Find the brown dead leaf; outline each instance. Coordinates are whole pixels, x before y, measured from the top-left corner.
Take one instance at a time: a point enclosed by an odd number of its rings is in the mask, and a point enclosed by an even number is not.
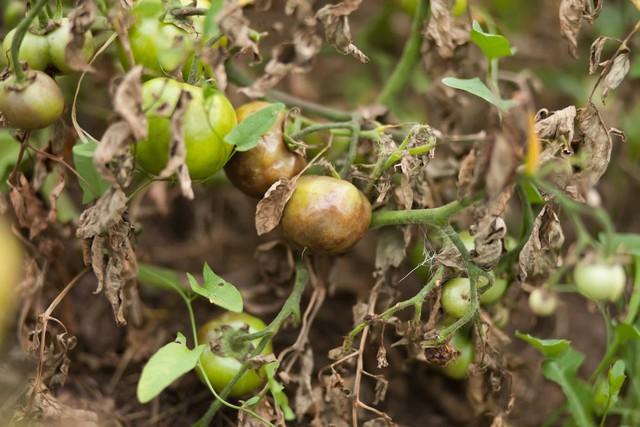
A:
[[[136,141],[145,140],[148,135],[148,123],[142,107],[142,80],[143,66],[136,66],[129,71],[123,78],[116,90],[113,99],[114,110],[129,126]]]
[[[469,39],[469,32],[467,28],[456,24],[453,16],[451,13],[450,1],[446,0],[432,0],[430,3],[431,13],[431,17],[425,31],[425,37],[430,40],[435,44],[439,56],[443,58],[449,58],[453,57],[455,49],[459,46],[465,44]]]
[[[382,276],[391,268],[395,268],[401,265],[406,256],[406,249],[410,242],[411,236],[410,227],[386,227],[380,230],[377,234],[377,239],[375,265],[376,275]]]
[[[18,182],[17,186],[11,186],[9,194],[10,201],[15,213],[20,226],[29,230],[29,238],[33,239],[38,236],[56,221],[56,202],[64,186],[64,180],[63,176],[50,196],[50,204],[51,208],[47,210],[44,204],[33,187],[24,175],[20,174],[18,177]]]
[[[559,10],[560,28],[562,37],[566,39],[569,43],[569,51],[574,58],[577,58],[577,37],[582,25],[584,11],[587,7],[587,0],[562,0],[560,4]]]
[[[564,139],[565,144],[569,144],[573,141],[576,115],[576,107],[572,105],[560,110],[550,112],[544,108],[536,113],[535,131],[540,139],[553,141],[554,140],[562,141]]]
[[[284,419],[274,407],[267,397],[263,397],[259,402],[254,411],[260,416],[277,426],[284,426]],[[237,427],[262,427],[266,424],[244,411],[238,411],[238,420]]]
[[[91,207],[87,208],[80,216],[76,234],[79,238],[88,239],[106,233],[120,221],[126,209],[127,197],[123,190],[111,188]]]
[[[630,68],[629,52],[628,50],[624,50],[613,59],[613,63],[603,81],[603,86],[602,101],[604,103],[610,91],[616,89],[622,82],[628,73]]]
[[[63,403],[47,390],[43,390],[34,393],[32,404],[24,411],[20,410],[15,413],[10,425],[32,425],[36,419],[36,425],[61,426],[77,427],[81,426],[86,427],[97,427],[101,426],[98,414],[92,411],[73,408]]]
[[[478,265],[486,270],[492,269],[499,261],[503,251],[503,241],[507,232],[507,227],[505,221],[500,217],[496,217],[491,220],[482,222],[479,226],[474,227],[473,233],[475,244],[475,248],[471,253],[473,261]]]
[[[126,56],[128,64],[132,66],[135,62],[132,51],[130,42],[128,36],[128,29],[133,25],[135,18],[122,2],[114,2],[114,4],[109,8],[108,19],[113,29],[118,35],[119,42]]]
[[[281,178],[272,185],[257,205],[255,217],[255,224],[258,235],[266,234],[276,228],[280,221],[282,214],[287,203],[291,197],[296,187],[297,177],[291,179]]]
[[[363,63],[367,63],[369,59],[352,41],[348,16],[360,7],[362,0],[346,0],[334,5],[330,4],[323,7],[317,12],[316,17],[323,24],[325,32],[325,38],[340,52],[346,55],[350,55]]]
[[[606,42],[611,39],[606,36],[599,36],[592,44],[590,50],[590,56],[589,73],[590,75],[594,74],[600,65],[600,60],[604,46]]]
[[[183,196],[191,200],[194,198],[190,175],[186,163],[186,144],[184,140],[183,123],[184,116],[192,99],[191,93],[183,90],[171,115],[171,119],[169,151],[168,155],[169,159],[165,167],[158,175],[162,178],[167,178],[175,174],[177,175]]]
[[[522,282],[544,281],[550,273],[557,269],[560,261],[559,252],[564,242],[564,235],[560,224],[559,217],[550,205],[545,205],[535,219],[529,239],[525,244],[519,254],[519,280]]]
[[[578,150],[585,158],[586,162],[581,171],[576,174],[578,188],[583,196],[598,182],[607,169],[610,160],[612,148],[612,141],[608,129],[602,120],[595,106],[591,104],[586,107],[579,110],[577,116],[577,128],[576,141],[579,146]]]
[[[71,33],[72,37],[65,48],[65,60],[67,65],[73,70],[90,72],[94,71],[93,67],[89,65],[83,51],[86,43],[90,34],[89,32],[98,12],[94,0],[79,0],[68,16],[71,27]]]
[[[252,30],[249,26],[250,22],[243,14],[241,2],[225,2],[223,8],[218,14],[216,20],[221,32],[227,36],[232,44],[240,48],[242,53],[251,52],[255,62],[260,62],[260,55],[258,46],[252,39],[251,34]]]

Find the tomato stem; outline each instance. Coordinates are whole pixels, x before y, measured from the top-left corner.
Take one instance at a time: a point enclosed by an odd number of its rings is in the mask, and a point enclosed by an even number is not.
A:
[[[11,52],[12,65],[17,83],[23,82],[26,78],[19,61],[19,50],[23,40],[32,22],[40,13],[46,5],[48,0],[38,0],[30,11],[18,25],[12,41]]]

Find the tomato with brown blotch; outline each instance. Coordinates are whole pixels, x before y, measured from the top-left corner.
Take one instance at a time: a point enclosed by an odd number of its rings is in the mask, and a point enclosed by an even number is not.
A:
[[[281,112],[272,128],[261,138],[256,146],[248,151],[235,153],[225,167],[225,171],[230,181],[239,189],[246,194],[254,197],[261,198],[271,186],[280,179],[285,178],[290,179],[302,171],[306,164],[302,156],[289,150],[284,141],[282,128],[285,117]],[[269,103],[257,101],[243,105],[236,110],[238,122],[242,121],[252,114],[270,105]]]
[[[311,251],[335,254],[345,252],[361,239],[368,229],[371,219],[371,205],[365,196],[354,185],[347,181],[331,177],[310,175],[299,178],[292,196],[285,207],[281,222],[284,235],[292,242]]]

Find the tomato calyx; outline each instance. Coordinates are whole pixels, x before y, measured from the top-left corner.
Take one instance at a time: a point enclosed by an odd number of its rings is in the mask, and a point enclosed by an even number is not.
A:
[[[250,333],[249,325],[245,324],[239,328],[235,328],[228,325],[222,325],[212,331],[209,331],[207,336],[208,344],[212,352],[221,357],[231,357],[238,360],[243,363],[249,360],[249,357],[256,348],[254,344],[248,340],[242,338]]]

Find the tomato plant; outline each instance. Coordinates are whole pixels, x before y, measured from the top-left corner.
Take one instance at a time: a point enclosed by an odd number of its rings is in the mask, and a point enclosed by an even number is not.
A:
[[[333,253],[340,253],[347,250],[360,240],[367,230],[371,219],[371,205],[364,195],[351,183],[331,177],[321,176],[303,176],[297,180],[296,187],[284,210],[282,218],[282,228],[284,233],[293,243],[313,251]]]
[[[183,131],[186,150],[186,164],[192,179],[207,179],[224,167],[233,150],[233,146],[224,142],[223,138],[236,124],[236,114],[229,100],[221,92],[206,93],[198,87],[164,78],[155,78],[143,84],[143,105],[149,124],[149,135],[146,140],[138,142],[135,147],[136,158],[141,167],[151,174],[158,174],[164,169],[169,158],[169,146],[171,138],[171,118],[183,92],[187,92],[191,97],[184,115]]]
[[[289,150],[283,140],[282,133],[284,114],[281,113],[272,128],[263,136],[255,147],[247,151],[236,153],[226,165],[225,170],[227,176],[234,185],[246,194],[255,197],[262,197],[272,184],[282,178],[291,179],[303,169],[306,163],[302,156]],[[236,110],[238,122],[242,122],[246,117],[270,104],[262,102],[253,102],[240,107]]]
[[[233,337],[240,333],[255,333],[263,330],[267,327],[260,319],[245,313],[233,313],[229,312],[211,320],[201,326],[198,334],[200,342],[208,345],[201,356],[201,361],[205,374],[215,389],[219,391],[226,386],[240,369],[242,364],[255,344],[254,342],[246,342],[236,348],[233,345]],[[266,379],[264,371],[249,370],[237,381],[231,390],[230,396],[237,397],[245,396],[265,383]],[[267,345],[261,353],[265,355],[272,353],[271,345]]]
[[[60,118],[64,109],[64,100],[61,90],[53,79],[43,72],[37,71],[27,72],[26,83],[17,83],[15,76],[11,76],[0,82],[0,111],[9,125],[21,129],[40,129],[50,125]]]
[[[470,283],[469,278],[459,277],[450,280],[443,286],[442,297],[442,305],[446,312],[456,317],[461,317],[468,309],[470,298]],[[492,285],[488,289],[486,278],[482,277],[479,281],[480,282],[479,291],[479,302],[486,305],[491,304],[499,300],[504,293],[507,287],[507,281],[503,278],[494,278]]]

